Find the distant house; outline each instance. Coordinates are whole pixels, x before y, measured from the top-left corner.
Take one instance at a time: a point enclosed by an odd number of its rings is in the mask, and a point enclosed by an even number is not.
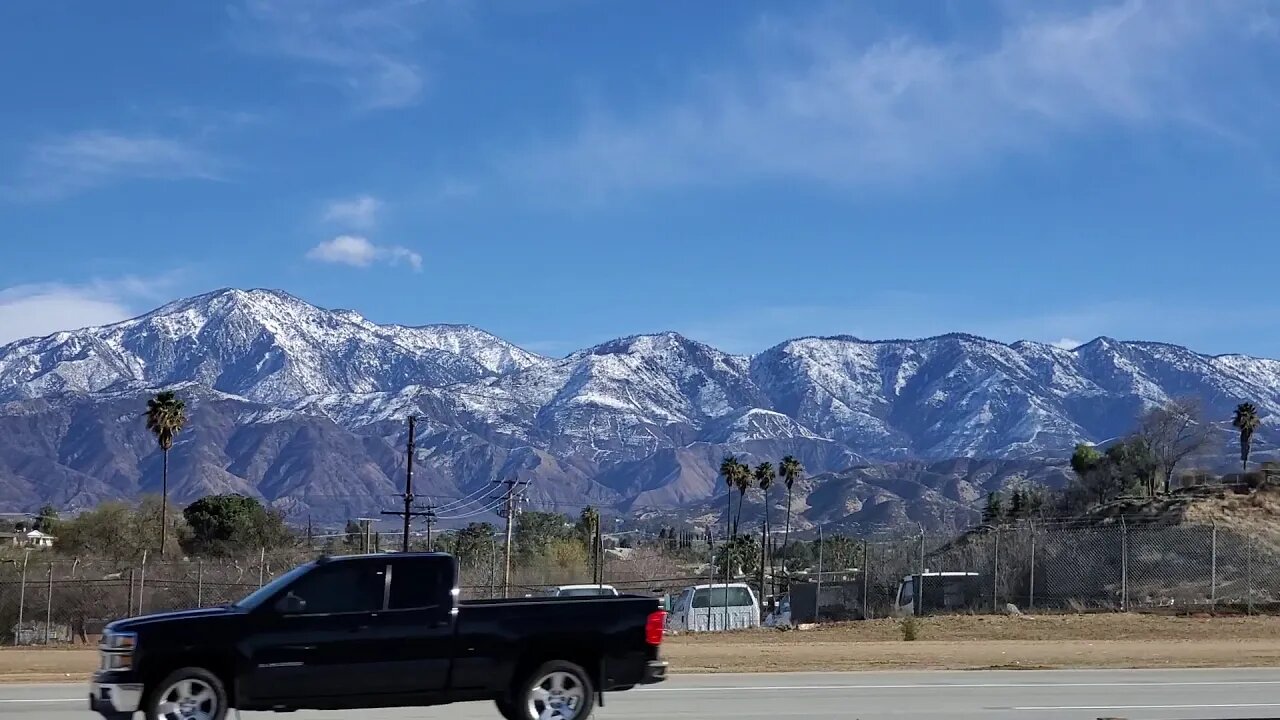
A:
[[[51,548],[56,540],[54,536],[44,533],[38,530],[29,530],[31,531],[0,532],[0,544],[23,548],[42,549]]]

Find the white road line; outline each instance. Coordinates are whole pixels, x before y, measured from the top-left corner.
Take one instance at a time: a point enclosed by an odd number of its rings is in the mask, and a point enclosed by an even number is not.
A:
[[[756,685],[689,687],[658,686],[638,688],[633,692],[674,694],[681,693],[747,692],[798,692],[821,691],[992,689],[1047,688],[1094,688],[1121,687],[1130,688],[1153,687],[1224,687],[1280,685],[1280,680],[1222,680],[1218,681],[1149,681],[1085,683],[1081,682],[969,683],[917,683],[871,684],[785,685]],[[51,704],[84,702],[84,698],[44,698],[0,699],[0,704]],[[1132,706],[1133,709],[1145,708],[1218,707],[1280,707],[1280,703],[1250,705]],[[1065,710],[1122,709],[1115,706],[1102,707],[1020,708],[1015,709],[1040,710],[1061,709]]]
[[[1279,685],[1280,680],[1234,681],[1172,681],[1081,683],[1077,682],[1067,683],[1039,682],[1017,683],[953,683],[875,684],[741,686],[681,687],[659,686],[638,688],[637,692],[655,693],[770,691],[872,690],[889,689],[914,689],[929,690],[1015,688],[1077,688],[1220,686]]]
[[[1231,703],[1229,704],[1175,704],[1153,705],[1110,705],[1088,706],[1038,706],[1014,707],[1009,709],[1020,711],[1099,711],[1122,710],[1173,709],[1220,709],[1243,708],[1267,708],[1280,707],[1279,703]]]

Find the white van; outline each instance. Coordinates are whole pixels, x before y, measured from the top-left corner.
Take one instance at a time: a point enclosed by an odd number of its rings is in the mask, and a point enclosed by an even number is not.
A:
[[[557,587],[551,594],[555,597],[587,597],[610,596],[619,596],[618,592],[612,585],[600,585],[592,584],[590,585],[569,585]]]
[[[682,591],[668,616],[667,625],[669,630],[697,632],[746,629],[760,627],[761,621],[759,604],[751,588],[745,583],[694,585]]]

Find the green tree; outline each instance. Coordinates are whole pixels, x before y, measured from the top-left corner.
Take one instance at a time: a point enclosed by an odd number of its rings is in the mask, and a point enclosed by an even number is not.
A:
[[[1103,456],[1092,443],[1079,443],[1075,447],[1070,463],[1073,470],[1079,478],[1083,479],[1086,474],[1094,470],[1103,460]]]
[[[34,525],[35,529],[47,534],[54,535],[58,535],[59,514],[56,508],[50,504],[45,504],[38,512]]]
[[[982,519],[985,524],[999,524],[1004,518],[1004,514],[1003,503],[999,492],[990,492],[987,496],[986,504],[983,510]]]
[[[186,507],[182,512],[191,533],[184,549],[193,554],[226,557],[232,557],[261,549],[274,549],[289,545],[295,541],[280,512],[266,509],[257,499],[237,494],[205,496]]]
[[[575,530],[583,545],[588,550],[594,546],[597,535],[599,531],[600,515],[598,510],[592,506],[586,506],[581,512],[578,520],[575,526]]]
[[[548,548],[557,540],[567,539],[573,536],[573,524],[568,517],[560,513],[533,511],[525,511],[520,514],[513,531],[514,537],[513,556],[519,558],[522,564],[529,564],[536,558],[546,556]]]
[[[164,556],[168,530],[168,458],[176,437],[186,425],[187,420],[185,404],[173,391],[163,391],[148,401],[145,417],[146,427],[155,437],[163,455],[160,531],[160,556]]]
[[[1240,457],[1242,464],[1242,471],[1247,471],[1248,465],[1248,460],[1251,450],[1252,437],[1262,422],[1253,403],[1243,402],[1236,407],[1232,424],[1239,432]]]
[[[90,556],[123,561],[136,561],[147,551],[155,548],[155,533],[160,515],[165,513],[157,496],[146,496],[137,506],[115,501],[105,502],[72,518],[60,521],[59,534],[54,548],[60,553],[77,556]],[[184,520],[174,526],[174,537],[180,540],[188,533]]]
[[[758,568],[759,556],[759,549],[756,539],[753,535],[738,535],[716,548],[715,562],[717,570],[727,581],[735,577],[749,577],[755,574]]]
[[[798,459],[788,454],[782,460],[778,468],[778,474],[782,479],[787,492],[785,525],[783,546],[784,556],[784,574],[786,569],[786,550],[788,546],[792,517],[792,501],[794,485],[804,471],[803,466]]]
[[[495,539],[496,527],[488,523],[471,523],[454,534],[454,554],[462,565],[469,567],[476,567],[491,563],[495,557],[496,543]]]
[[[1019,520],[1025,518],[1027,511],[1027,507],[1026,496],[1021,488],[1015,488],[1011,494],[1008,512],[1008,517],[1013,520]]]
[[[1144,489],[1149,498],[1157,495],[1162,470],[1167,467],[1152,447],[1148,439],[1140,435],[1136,435],[1109,448],[1105,454],[1106,461],[1104,477],[1108,491],[1113,497],[1131,491],[1135,485]]]

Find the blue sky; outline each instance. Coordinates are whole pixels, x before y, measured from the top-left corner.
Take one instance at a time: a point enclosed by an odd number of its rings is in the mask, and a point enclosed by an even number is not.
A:
[[[0,5],[0,96],[0,340],[120,319],[177,297],[225,286],[281,288],[320,305],[352,308],[379,322],[470,322],[538,351],[556,354],[625,334],[673,329],[740,353],[808,333],[907,338],[963,330],[1004,340],[1072,341],[1102,335],[1183,343],[1203,351],[1280,356],[1273,277],[1280,264],[1280,8],[1266,0],[1083,2],[777,2],[621,3],[598,0],[425,0],[193,3],[20,0]]]

